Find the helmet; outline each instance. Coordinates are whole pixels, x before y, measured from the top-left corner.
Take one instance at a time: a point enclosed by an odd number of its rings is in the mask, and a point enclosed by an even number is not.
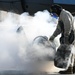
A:
[[[54,5],[51,6],[50,11],[51,13],[55,13],[59,16],[62,10],[62,7],[59,5],[54,4]]]

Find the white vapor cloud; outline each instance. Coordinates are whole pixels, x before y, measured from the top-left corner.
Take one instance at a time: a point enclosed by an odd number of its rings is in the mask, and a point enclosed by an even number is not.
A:
[[[33,40],[38,36],[47,36],[49,40],[50,37],[53,33],[56,27],[58,19],[56,19],[50,16],[50,13],[46,10],[42,11],[38,11],[38,12],[33,15],[35,16],[31,16],[27,13],[23,13],[20,15],[10,12],[8,12],[6,16],[0,23],[0,70],[23,70],[27,72],[31,72],[34,71],[32,72],[40,71],[55,72],[61,70],[57,68],[53,66],[53,60],[56,50],[53,49],[51,45],[51,47],[46,47],[43,45],[37,45],[36,42],[33,44]],[[61,36],[57,36],[59,37],[55,38],[54,43],[52,43],[52,45],[57,48],[59,46],[59,42],[58,38]],[[55,42],[55,46],[54,45]]]

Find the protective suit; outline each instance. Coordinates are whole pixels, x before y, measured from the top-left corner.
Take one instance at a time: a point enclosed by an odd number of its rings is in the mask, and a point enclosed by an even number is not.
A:
[[[54,40],[55,37],[57,37],[57,35],[59,35],[61,33],[61,36],[63,38],[62,41],[64,41],[65,44],[69,44],[68,36],[69,37],[71,30],[74,30],[74,27],[73,27],[74,26],[74,19],[70,12],[66,11],[65,9],[62,9],[62,10],[59,17],[58,24],[56,29],[51,37],[50,40]],[[61,26],[64,26],[64,27],[61,27]],[[64,30],[64,32],[62,30]],[[63,29],[63,28],[65,28]],[[62,28],[62,29],[61,28]]]
[[[74,31],[75,33],[74,26],[74,19],[71,13],[68,11],[62,8],[62,7],[58,5],[55,5],[51,6],[51,10],[53,14],[54,13],[59,17],[58,21],[58,25],[57,25],[56,29],[53,34],[50,38],[50,39],[48,40],[53,41],[55,37],[57,37],[61,32],[60,42],[61,46],[63,44],[67,44],[68,46],[73,45],[75,44],[74,42],[75,38],[74,35],[75,35]],[[59,73],[65,74],[72,73],[73,70],[73,73],[75,73],[75,61],[73,61],[74,63],[73,67],[72,65],[69,65],[68,69],[64,71],[60,71]],[[73,53],[73,57],[70,59],[73,60],[75,59],[75,55]],[[72,69],[72,68],[73,68],[74,69]]]

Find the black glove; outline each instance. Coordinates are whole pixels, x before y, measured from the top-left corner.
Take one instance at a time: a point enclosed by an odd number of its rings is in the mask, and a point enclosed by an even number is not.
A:
[[[53,36],[51,36],[49,40],[49,41],[53,41],[55,37]]]

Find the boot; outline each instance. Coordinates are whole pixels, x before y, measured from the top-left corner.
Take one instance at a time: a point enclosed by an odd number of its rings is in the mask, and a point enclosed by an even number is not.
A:
[[[75,66],[73,66],[73,73],[75,73]]]
[[[73,69],[74,68],[70,67],[68,69],[63,71],[59,71],[60,74],[73,74]]]
[[[74,62],[73,69],[73,73],[75,73],[75,54],[74,56]]]

